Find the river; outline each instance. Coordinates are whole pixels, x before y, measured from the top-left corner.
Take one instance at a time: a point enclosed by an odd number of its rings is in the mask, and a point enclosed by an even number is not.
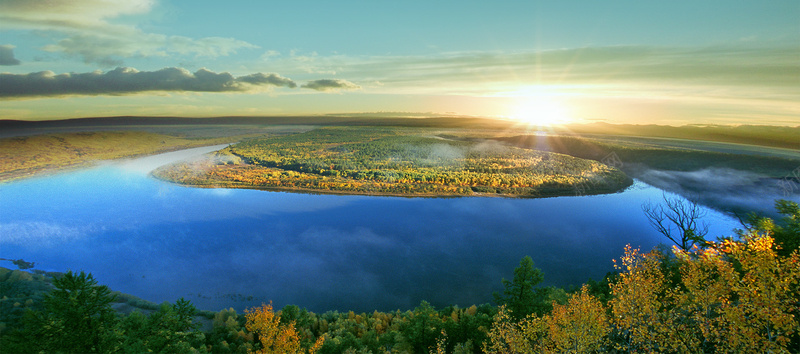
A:
[[[316,312],[412,309],[424,299],[437,307],[455,304],[462,306],[492,302],[492,292],[502,290],[501,279],[511,277],[522,256],[530,255],[545,275],[545,285],[581,284],[590,278],[597,280],[613,269],[612,260],[620,257],[626,244],[648,250],[665,240],[652,229],[640,208],[645,201],[659,201],[663,191],[639,181],[622,193],[593,196],[575,196],[539,199],[483,198],[415,198],[305,194],[235,189],[205,189],[180,186],[154,179],[147,174],[160,165],[193,157],[222,147],[199,148],[125,161],[106,162],[91,168],[0,184],[0,258],[36,261],[36,268],[49,271],[83,270],[92,273],[100,283],[153,302],[172,301],[184,296],[201,309],[214,311],[230,307],[239,310],[271,301],[278,308],[290,303]],[[711,224],[709,237],[729,235],[739,222],[710,208],[705,220]]]

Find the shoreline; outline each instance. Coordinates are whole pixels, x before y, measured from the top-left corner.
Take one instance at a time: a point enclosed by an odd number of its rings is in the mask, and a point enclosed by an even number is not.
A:
[[[208,142],[195,145],[190,145],[174,146],[151,152],[130,154],[108,159],[96,159],[62,165],[30,168],[12,171],[0,172],[0,185],[22,180],[35,178],[52,176],[58,174],[77,171],[83,169],[96,167],[107,162],[116,162],[127,159],[134,159],[155,156],[161,154],[175,152],[197,148],[225,144],[234,144],[239,140],[225,140],[224,142],[216,141]]]
[[[343,195],[385,197],[408,198],[469,198],[473,197],[496,198],[527,199],[538,199],[564,197],[572,197],[613,194],[623,192],[629,188],[634,184],[634,179],[629,177],[627,182],[620,188],[613,190],[606,189],[602,190],[588,190],[582,193],[549,193],[545,193],[538,195],[530,195],[499,193],[494,193],[474,192],[470,194],[448,194],[426,193],[398,193],[366,192],[339,190],[331,190],[315,189],[292,187],[280,187],[260,186],[236,184],[220,184],[210,185],[182,183],[159,177],[151,172],[149,176],[160,181],[171,184],[189,188],[218,189],[244,189],[277,192],[293,193],[317,195]]]

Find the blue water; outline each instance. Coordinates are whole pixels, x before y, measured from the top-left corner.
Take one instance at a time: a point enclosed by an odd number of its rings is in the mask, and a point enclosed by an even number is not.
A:
[[[599,196],[582,196],[541,199],[475,198],[415,198],[319,195],[247,190],[188,188],[150,178],[147,173],[158,165],[214,150],[205,148],[122,162],[109,163],[84,170],[0,184],[0,258],[36,261],[36,268],[50,271],[85,270],[113,289],[156,302],[171,301],[184,296],[201,309],[244,308],[271,301],[278,308],[290,303],[319,312],[329,310],[382,311],[413,308],[424,299],[435,306],[480,304],[492,301],[492,292],[501,290],[501,278],[511,278],[522,256],[530,255],[545,275],[545,284],[563,286],[602,278],[627,244],[648,250],[664,240],[649,225],[640,208],[643,202],[660,200],[662,191],[638,181],[625,192]],[[709,209],[710,237],[729,235],[738,222],[727,216]],[[13,267],[9,261],[0,266]]]

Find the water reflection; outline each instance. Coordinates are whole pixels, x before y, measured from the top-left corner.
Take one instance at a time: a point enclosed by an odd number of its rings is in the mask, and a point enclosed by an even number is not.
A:
[[[87,270],[112,288],[157,302],[173,301],[182,296],[191,299],[200,309],[243,308],[272,300],[277,307],[292,303],[318,312],[333,309],[359,311],[409,309],[424,299],[437,306],[456,304],[462,306],[490,302],[492,292],[501,289],[500,279],[509,277],[522,257],[529,254],[545,274],[545,284],[566,285],[600,278],[613,267],[611,260],[619,257],[625,244],[648,249],[662,241],[648,224],[639,207],[643,202],[660,199],[662,191],[638,181],[623,194],[535,199],[471,198],[410,198],[316,195],[246,190],[224,190],[187,188],[154,180],[143,173],[131,173],[125,164],[101,166],[93,169],[0,185],[0,258],[34,260],[38,268],[48,270]],[[713,225],[709,236],[727,235],[736,224],[732,218],[710,210],[707,221]]]

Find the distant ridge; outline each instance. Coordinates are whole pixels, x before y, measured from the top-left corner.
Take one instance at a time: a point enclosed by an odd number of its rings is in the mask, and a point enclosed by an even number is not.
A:
[[[37,121],[7,120],[0,120],[0,128],[17,129],[59,127],[110,126],[169,125],[300,125],[369,125],[392,126],[431,127],[464,127],[487,128],[508,128],[512,123],[493,119],[470,117],[434,117],[426,118],[382,117],[376,114],[376,116],[370,116],[360,115],[355,117],[347,116],[271,116],[265,117],[243,116],[232,116],[205,118],[120,116]]]
[[[793,149],[800,149],[800,126],[792,127],[761,125],[740,125],[736,126],[720,125],[689,125],[681,126],[651,125],[641,125],[623,124],[619,125],[604,123],[592,123],[588,124],[577,124],[568,126],[567,130],[576,134],[594,134],[670,138],[722,142],[766,146]]]
[[[48,128],[99,127],[125,127],[171,125],[259,125],[384,126],[513,130],[517,132],[524,128],[512,121],[466,116],[416,117],[382,116],[380,112],[375,114],[300,116],[231,116],[206,118],[121,116],[39,121],[0,120],[0,130],[21,130]],[[671,138],[744,144],[776,147],[800,150],[800,126],[790,127],[759,125],[741,125],[737,126],[715,125],[689,125],[683,126],[612,124],[602,123],[575,124],[553,128],[552,132],[558,134],[585,135],[589,134]]]

